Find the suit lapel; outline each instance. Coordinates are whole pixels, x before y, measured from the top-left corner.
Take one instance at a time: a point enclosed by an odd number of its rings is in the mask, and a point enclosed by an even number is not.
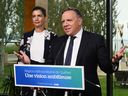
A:
[[[49,52],[48,49],[49,51],[49,45],[50,41],[45,39],[44,42],[44,58],[46,59]]]
[[[28,43],[27,45],[28,41],[28,38],[32,37],[34,33],[34,28],[32,31],[24,33],[24,48],[26,52],[26,53],[30,58],[30,47],[28,47]],[[31,47],[31,40],[29,40],[29,43]],[[27,51],[27,49],[28,49],[28,50]]]
[[[76,62],[76,66],[83,65],[84,59],[84,54],[85,56],[87,49],[86,51],[87,47],[87,37],[85,36],[87,36],[85,31],[83,31],[81,40],[80,47],[78,53]]]

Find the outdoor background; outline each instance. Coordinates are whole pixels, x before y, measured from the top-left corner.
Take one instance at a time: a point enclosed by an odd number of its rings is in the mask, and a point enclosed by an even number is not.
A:
[[[1,0],[0,3],[0,94],[9,94],[9,96],[18,96],[20,88],[14,86],[13,64],[17,64],[17,59],[15,55],[14,56],[13,51],[18,51],[19,45],[20,40],[23,33],[24,32],[29,31],[31,30],[33,26],[31,23],[31,10],[35,5],[39,5],[45,7],[47,10],[48,20],[46,26],[47,29],[53,31],[59,35],[63,35],[64,34],[60,23],[60,15],[63,9],[70,6],[78,8],[81,12],[84,18],[84,22],[83,26],[85,30],[92,32],[95,32],[102,35],[106,38],[106,0]],[[128,7],[128,5],[127,7],[128,1],[126,0],[112,0],[113,2],[113,33],[113,54],[123,46],[128,46],[128,10],[127,12]],[[128,60],[127,62],[128,54],[128,50],[126,49],[124,56],[120,62],[119,72],[117,72],[116,76],[114,73],[113,76],[113,96],[127,96],[128,94]],[[106,74],[104,73],[99,69],[98,70],[99,77],[101,83],[103,96],[106,96]]]

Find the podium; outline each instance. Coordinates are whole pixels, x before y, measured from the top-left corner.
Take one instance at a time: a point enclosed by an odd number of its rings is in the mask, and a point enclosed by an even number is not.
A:
[[[15,82],[15,86],[29,87],[33,87],[48,88],[65,89],[82,90],[86,89],[85,88],[84,75],[84,67],[82,66],[73,66],[75,67],[69,66],[64,66],[48,65],[32,65],[14,64],[14,72]]]

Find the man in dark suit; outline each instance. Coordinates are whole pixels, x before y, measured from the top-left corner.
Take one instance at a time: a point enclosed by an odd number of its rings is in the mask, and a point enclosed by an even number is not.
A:
[[[82,25],[82,21],[83,21],[81,13],[77,9],[73,8],[68,8],[62,12],[62,15],[61,20],[63,29],[66,35],[59,37],[55,42],[52,47],[50,58],[51,62],[55,64],[56,65],[62,65],[62,64],[66,66],[66,65],[73,66],[84,66],[85,80],[85,90],[82,91],[78,90],[70,90],[54,89],[50,89],[52,90],[48,91],[52,93],[48,96],[66,96],[66,94],[68,94],[67,96],[101,96],[101,89],[98,77],[97,70],[98,65],[103,72],[107,73],[111,73],[118,70],[118,62],[121,56],[123,56],[124,48],[121,49],[112,59],[113,64],[111,65],[109,64],[109,60],[107,51],[104,39],[102,36],[98,35],[95,33],[88,32],[83,29]],[[66,63],[67,61],[68,47],[70,46],[69,42],[70,43],[72,37],[75,37],[71,54],[73,54],[68,57],[68,63]]]

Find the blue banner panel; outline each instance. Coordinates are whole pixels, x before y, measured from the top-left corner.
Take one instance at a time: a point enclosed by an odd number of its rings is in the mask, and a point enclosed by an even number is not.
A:
[[[15,82],[15,86],[19,86],[34,87],[52,88],[65,89],[69,89],[84,90],[85,86],[84,81],[84,74],[83,69],[84,71],[83,67],[84,68],[83,66],[73,66],[75,67],[69,66],[63,66],[47,65],[26,65],[14,64],[14,68]]]

